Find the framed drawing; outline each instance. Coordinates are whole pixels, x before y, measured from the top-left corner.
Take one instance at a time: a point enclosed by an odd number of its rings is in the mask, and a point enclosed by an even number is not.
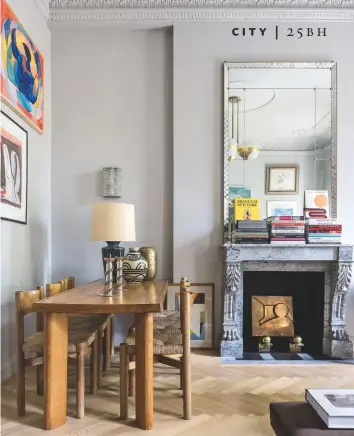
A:
[[[1,150],[1,219],[15,222],[23,224],[27,224],[27,201],[28,161],[27,157],[28,151],[28,133],[18,124],[1,110],[0,136]]]
[[[299,166],[296,164],[281,164],[279,165],[266,165],[266,173],[265,194],[298,194],[299,174]]]
[[[191,283],[190,289],[193,293],[191,296],[192,301],[191,318],[191,348],[206,348],[210,349],[214,348],[214,284],[208,283]],[[180,283],[170,283],[168,287],[167,300],[167,310],[180,310],[179,300],[180,296]]]
[[[279,201],[275,200],[277,201],[267,201],[267,217],[276,216],[296,216],[297,214],[296,201]]]
[[[4,102],[19,115],[30,125],[40,133],[43,132],[44,112],[44,62],[43,57],[20,21],[5,0],[1,0],[1,44],[2,48],[1,69],[1,97]]]

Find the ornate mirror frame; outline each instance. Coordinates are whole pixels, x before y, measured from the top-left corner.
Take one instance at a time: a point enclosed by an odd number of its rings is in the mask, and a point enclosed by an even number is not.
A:
[[[228,225],[229,183],[229,94],[228,96],[229,88],[229,70],[237,68],[262,68],[291,69],[331,69],[331,136],[332,140],[331,159],[331,218],[337,218],[337,64],[334,62],[246,62],[224,62],[224,157],[223,162],[224,168],[223,173],[224,195],[223,209],[224,221],[224,228]],[[224,230],[224,243],[229,242],[227,237]]]

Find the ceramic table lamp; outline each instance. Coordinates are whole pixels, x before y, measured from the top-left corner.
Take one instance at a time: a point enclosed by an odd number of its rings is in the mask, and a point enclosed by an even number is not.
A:
[[[135,226],[135,210],[134,205],[122,203],[106,202],[108,203],[97,203],[93,205],[92,212],[91,240],[98,241],[106,241],[108,245],[102,248],[102,255],[104,268],[105,270],[105,264],[104,259],[110,257],[114,258],[115,257],[124,258],[124,247],[119,243],[126,241],[132,242],[136,241]]]

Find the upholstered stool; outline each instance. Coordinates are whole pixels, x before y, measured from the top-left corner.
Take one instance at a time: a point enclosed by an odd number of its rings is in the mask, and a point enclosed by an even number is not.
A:
[[[278,402],[274,403],[270,403],[270,419],[271,425],[277,436],[354,436],[354,430],[336,429],[328,429],[325,424],[317,414],[307,402]]]

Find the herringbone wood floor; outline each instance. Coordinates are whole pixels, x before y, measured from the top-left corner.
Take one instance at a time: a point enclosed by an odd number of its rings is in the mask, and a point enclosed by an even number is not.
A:
[[[354,388],[354,367],[341,364],[319,365],[221,365],[220,358],[209,352],[193,353],[192,365],[193,416],[191,422],[181,419],[182,408],[181,393],[177,388],[179,384],[178,374],[175,369],[157,365],[154,372],[155,428],[149,434],[168,436],[193,436],[238,435],[246,436],[274,435],[269,425],[268,409],[270,401],[280,401],[303,400],[305,388],[313,387],[334,388]],[[69,383],[68,412],[69,416],[67,424],[50,432],[50,436],[103,436],[142,435],[142,430],[136,428],[133,422],[120,422],[117,418],[119,411],[119,383],[117,358],[114,356],[112,367],[104,377],[104,385],[96,396],[86,395],[86,417],[78,421],[73,415],[75,411],[74,372],[70,370]],[[38,397],[35,392],[35,372],[31,367],[27,372],[27,417],[19,419],[16,415],[16,402],[15,377],[2,385],[2,419],[1,436],[15,436],[20,435],[33,436],[49,434],[42,430],[42,397]],[[134,419],[134,400],[131,400],[130,417]]]

